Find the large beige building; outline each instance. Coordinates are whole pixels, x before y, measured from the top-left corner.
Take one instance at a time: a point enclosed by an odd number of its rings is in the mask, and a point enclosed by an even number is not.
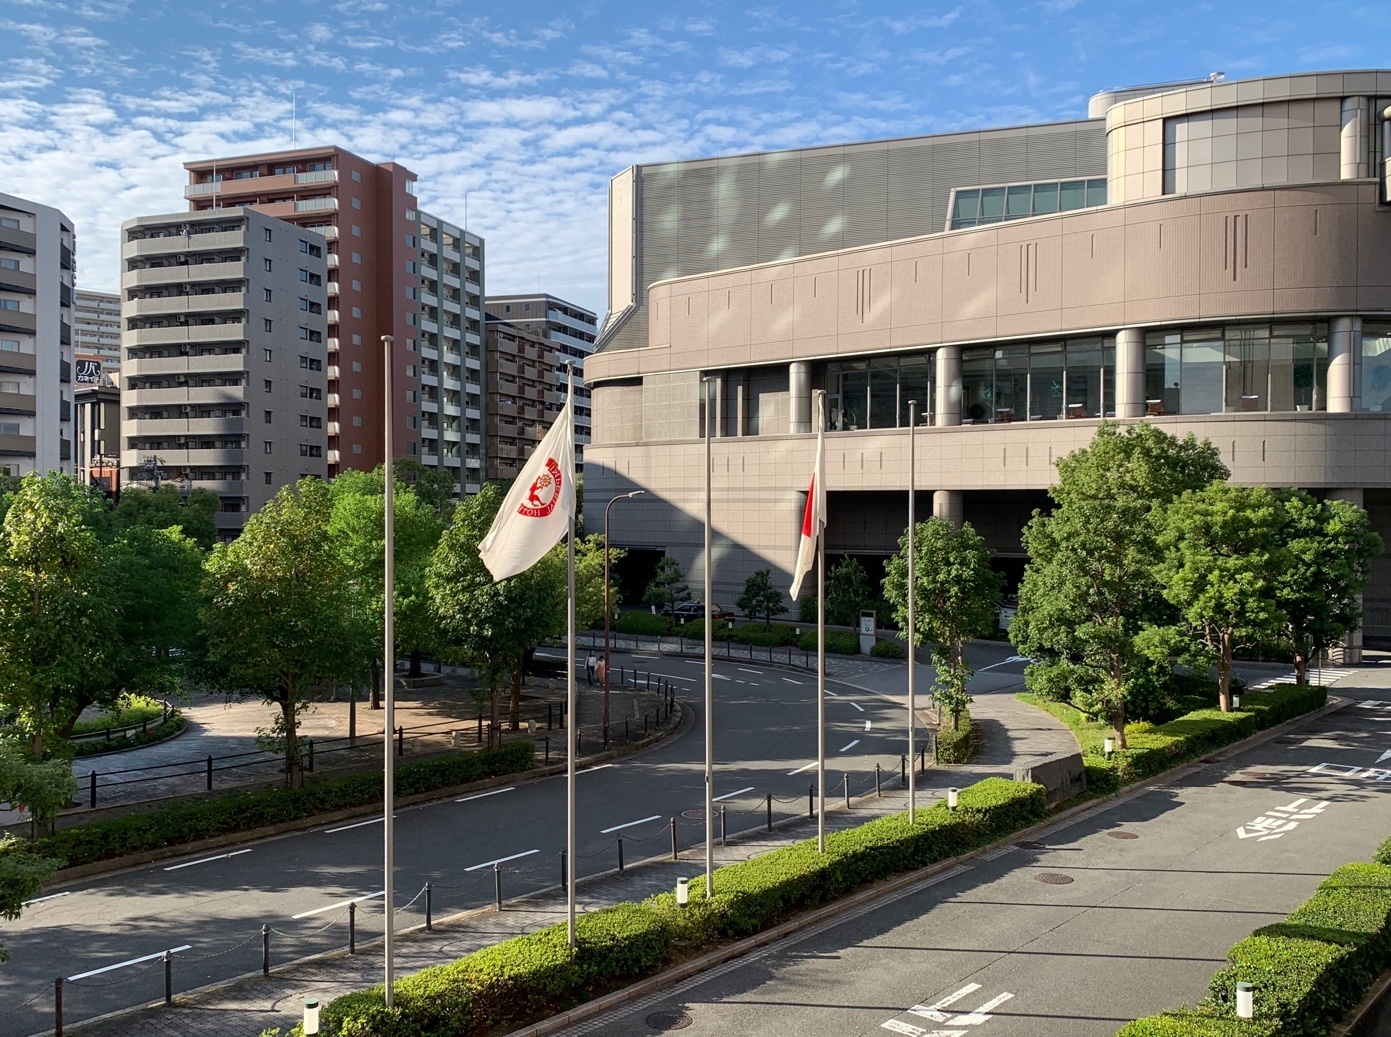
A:
[[[280,488],[308,475],[327,477],[326,241],[322,235],[244,207],[136,218],[122,225],[123,356],[121,366],[121,485],[153,485],[171,481],[187,489],[205,488],[220,495],[219,535],[234,537],[251,513],[260,509]]]
[[[1147,420],[1169,432],[1211,439],[1239,483],[1297,486],[1362,503],[1391,540],[1391,212],[1387,195],[1391,136],[1391,70],[1172,84],[1096,95],[1087,120],[630,168],[611,183],[610,314],[586,371],[595,406],[585,488],[595,499],[639,487],[658,500],[615,513],[615,543],[671,553],[700,581],[705,377],[713,398],[717,600],[732,598],[753,568],[790,572],[813,452],[816,391],[827,393],[828,551],[875,558],[892,552],[905,525],[910,401],[918,416],[916,485],[924,491],[920,511],[973,522],[1015,576],[1023,567],[1020,531],[1055,476],[1055,460],[1088,443],[1102,420]],[[1376,563],[1365,626],[1368,637],[1391,638],[1391,563]]]

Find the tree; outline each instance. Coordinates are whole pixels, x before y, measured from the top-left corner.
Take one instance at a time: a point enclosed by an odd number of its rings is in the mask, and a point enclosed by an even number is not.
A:
[[[249,519],[237,541],[217,545],[206,563],[205,592],[207,601],[202,610],[210,663],[221,670],[223,687],[236,693],[259,696],[280,709],[267,741],[284,752],[286,785],[303,784],[298,719],[313,688],[344,683],[363,670],[372,648],[362,618],[354,615],[349,578],[328,532],[333,503],[327,485],[309,477],[294,486],[282,488],[262,510]]]
[[[52,877],[61,862],[27,852],[11,834],[0,834],[0,917],[10,922],[19,919],[26,902],[36,897]],[[0,963],[10,961],[10,955],[4,946],[0,943]]]
[[[163,529],[177,526],[204,551],[210,550],[216,539],[215,515],[221,510],[221,498],[216,494],[203,488],[194,488],[184,500],[174,485],[166,483],[154,492],[138,487],[130,487],[122,491],[119,503],[112,513],[113,524],[118,529],[126,529],[135,526]]]
[[[837,565],[829,569],[826,578],[826,623],[830,625],[858,627],[860,610],[874,607],[878,598],[864,569],[858,560],[846,555]]]
[[[429,467],[412,457],[397,458],[393,465],[393,470],[397,483],[409,487],[423,503],[441,517],[447,517],[453,505],[458,489],[456,478],[448,469]],[[377,472],[379,478],[383,469],[379,465]]]
[[[69,760],[63,759],[34,763],[18,746],[0,744],[0,801],[28,809],[35,823],[34,828],[50,824],[61,809],[69,805],[78,790]],[[19,919],[25,902],[37,896],[62,862],[30,853],[14,836],[0,833],[0,917],[10,921]],[[0,943],[0,962],[9,961],[9,954]]]
[[[1198,443],[1191,434],[1181,441],[1143,422],[1122,429],[1114,424],[1102,424],[1090,445],[1057,461],[1058,479],[1049,492],[1057,507],[1048,515],[1037,511],[1023,533],[1029,560],[1019,591],[1019,606],[1010,628],[1011,639],[1021,653],[1036,660],[1025,673],[1030,689],[1055,695],[1065,688],[1073,704],[1089,715],[1105,718],[1113,727],[1118,746],[1124,748],[1128,704],[1154,686],[1156,665],[1135,641],[1146,627],[1172,616],[1154,571],[1162,555],[1157,539],[1162,510],[1187,490],[1197,490],[1229,474],[1211,443]]]
[[[1287,520],[1281,535],[1287,551],[1286,565],[1275,582],[1275,602],[1282,615],[1283,635],[1291,644],[1297,684],[1307,684],[1310,660],[1338,643],[1361,622],[1360,596],[1370,580],[1370,562],[1383,551],[1383,541],[1371,528],[1366,510],[1341,500],[1318,501],[1302,491],[1287,491],[1282,498]]]
[[[750,618],[764,617],[765,628],[771,628],[771,619],[788,611],[783,594],[772,582],[770,569],[764,568],[753,573],[746,579],[743,592],[735,605]]]
[[[487,483],[479,493],[465,498],[455,509],[451,525],[445,530],[426,573],[428,595],[441,625],[441,649],[446,656],[473,668],[480,681],[479,702],[488,706],[491,720],[490,741],[500,735],[500,691],[511,686],[511,728],[519,727],[521,682],[527,657],[546,638],[565,630],[566,575],[563,543],[528,570],[496,583],[479,556],[478,546],[491,525],[505,494],[500,487]]]
[[[585,629],[601,623],[604,617],[604,587],[603,583],[604,561],[604,538],[600,533],[576,539],[576,629]],[[611,548],[609,556],[610,568],[609,603],[610,610],[617,610],[622,601],[619,583],[613,572],[614,566],[627,555],[623,548]],[[556,563],[562,566],[566,563],[563,557]],[[563,541],[558,550],[564,551]]]
[[[669,556],[664,556],[658,563],[653,577],[646,588],[643,599],[645,604],[658,607],[659,611],[674,611],[677,603],[691,600],[691,595],[685,580],[685,576],[678,562]]]
[[[973,673],[964,655],[965,643],[994,629],[1004,585],[1002,576],[991,569],[992,552],[968,522],[958,528],[948,520],[933,518],[919,524],[915,532],[914,582],[915,586],[914,630],[908,624],[908,539],[906,531],[900,541],[900,552],[889,559],[883,586],[886,599],[893,605],[898,629],[906,632],[913,647],[929,643],[936,676],[933,691],[938,701],[952,716],[954,729],[959,728],[960,716],[971,700],[966,690]]]
[[[1142,635],[1141,643],[1157,661],[1165,662],[1172,653],[1186,664],[1206,672],[1211,664],[1217,667],[1220,709],[1231,712],[1230,678],[1234,649],[1277,637],[1282,619],[1275,601],[1275,585],[1285,564],[1281,532],[1286,513],[1275,491],[1265,487],[1246,487],[1217,482],[1201,490],[1187,492],[1165,512],[1158,539],[1165,556],[1155,570],[1164,596],[1178,615],[1173,624],[1154,626]]]

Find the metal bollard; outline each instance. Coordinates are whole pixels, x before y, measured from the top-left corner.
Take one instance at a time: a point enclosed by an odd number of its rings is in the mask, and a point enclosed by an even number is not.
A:
[[[209,755],[206,762],[206,787],[207,791],[213,790],[213,757]]]
[[[427,882],[425,888],[425,927],[427,932],[432,931],[432,882]]]
[[[398,726],[397,731],[397,739],[398,747],[397,756],[399,757],[404,755],[404,730],[403,726]]]
[[[261,931],[262,939],[262,970],[264,976],[269,976],[270,970],[270,928],[268,924],[263,924]]]
[[[850,809],[851,805],[851,801],[849,783],[849,776],[847,772],[843,778],[845,803],[846,809]]]
[[[483,736],[482,715],[480,710],[477,716],[477,740],[479,745],[481,746],[483,742]]]
[[[671,817],[669,823],[671,847],[671,859],[674,861],[678,859],[677,824],[675,817]]]
[[[111,733],[111,729],[109,727],[105,729],[105,741],[109,744],[112,740]]]
[[[547,704],[547,730],[551,730],[553,727],[553,704],[549,702]]]
[[[808,796],[809,813],[808,814],[809,818],[815,818],[815,799],[816,787],[814,783],[809,785]]]
[[[173,987],[172,978],[172,955],[167,949],[163,954],[164,975],[165,995],[164,1000],[166,1005],[172,1005],[172,1000]]]
[[[63,987],[65,980],[61,977],[54,979],[54,1000],[55,1022],[54,1033],[55,1037],[63,1037]]]
[[[582,736],[582,729],[577,729],[575,733],[575,743],[576,755],[578,756],[581,750]]]
[[[649,714],[645,711],[643,715],[644,723],[644,730],[643,732],[645,738],[648,735],[649,727]]]
[[[89,774],[89,804],[91,808],[95,808],[97,804],[97,773],[94,771]]]
[[[314,743],[311,738],[307,743],[307,768],[309,772],[314,772]]]
[[[907,763],[906,754],[901,754],[901,786],[906,788],[908,783],[907,774]]]
[[[498,912],[503,911],[502,883],[500,865],[495,863],[493,867],[495,886],[495,907]]]
[[[625,870],[624,853],[623,837],[620,832],[617,838],[618,860],[618,871],[621,875]]]
[[[166,701],[163,702],[163,715],[161,723],[167,723],[169,714],[169,703]]]
[[[722,847],[726,845],[727,832],[726,817],[726,808],[724,804],[721,804],[720,811],[720,842]]]
[[[349,912],[348,930],[349,940],[349,954],[354,956],[356,952],[355,943],[355,926],[356,904],[351,902],[348,906]]]
[[[142,720],[142,736],[148,734],[148,718]]]
[[[563,847],[560,851],[560,887],[563,892],[567,889],[568,880],[567,857],[567,850]]]
[[[876,797],[882,797],[882,790],[880,765],[876,762],[875,769],[875,781]]]
[[[549,737],[547,736],[543,739],[544,745],[544,754],[543,763],[549,763]]]
[[[768,793],[766,799],[767,823],[767,829],[770,833],[773,828],[772,797],[771,793]]]
[[[626,745],[630,740],[629,721],[626,717],[624,720],[624,741]]]

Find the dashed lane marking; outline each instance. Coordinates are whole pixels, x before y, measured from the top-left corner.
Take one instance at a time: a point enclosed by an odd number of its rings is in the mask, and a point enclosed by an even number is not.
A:
[[[845,752],[852,748],[860,743],[860,739],[855,739],[840,749],[839,752]]]
[[[751,786],[713,798],[712,802],[719,802],[727,800],[749,792],[754,791],[755,787]]]
[[[857,702],[853,701],[849,703],[857,710],[861,712],[865,712],[864,708]]]

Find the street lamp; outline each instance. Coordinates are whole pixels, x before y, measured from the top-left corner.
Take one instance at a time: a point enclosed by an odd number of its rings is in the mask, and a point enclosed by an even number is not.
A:
[[[620,500],[629,499],[646,494],[645,490],[637,490],[615,496],[606,504],[604,531],[604,638],[603,715],[603,732],[604,746],[608,745],[610,737],[610,639],[611,620],[610,597],[610,512],[613,505]]]

